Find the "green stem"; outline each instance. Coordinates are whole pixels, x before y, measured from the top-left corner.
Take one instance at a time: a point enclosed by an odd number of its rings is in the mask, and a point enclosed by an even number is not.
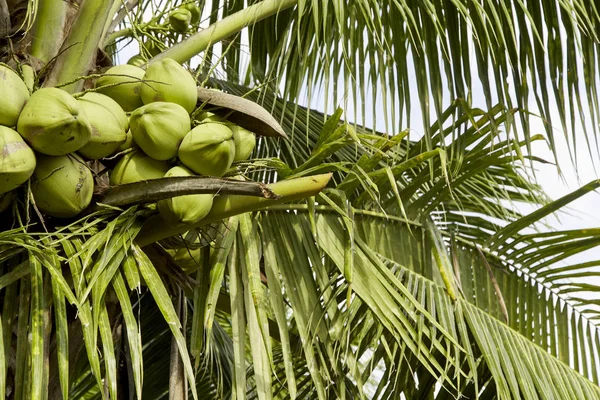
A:
[[[124,29],[114,32],[110,33],[108,36],[104,41],[102,45],[102,48],[104,48],[118,39],[122,37],[128,36],[132,34],[133,30],[132,28],[124,28]]]
[[[276,200],[269,200],[264,198],[235,195],[226,195],[215,198],[211,211],[203,220],[198,223],[190,225],[170,225],[163,221],[160,215],[153,216],[146,223],[136,239],[137,244],[142,247],[169,237],[236,215],[261,209],[277,204],[294,201],[314,196],[325,188],[331,177],[331,173],[313,176],[287,180],[267,185],[268,188],[281,197]]]
[[[211,45],[224,39],[240,31],[244,28],[288,8],[295,6],[299,0],[265,0],[235,13],[211,25],[207,28],[202,30],[180,43],[151,59],[149,63],[165,58],[171,58],[181,63],[187,62],[194,56],[202,52]]]
[[[104,27],[113,5],[113,1],[97,0],[86,0],[82,4],[79,12],[64,43],[53,67],[44,85],[50,87],[67,83],[75,80],[86,75],[93,66]],[[61,88],[71,93],[79,92],[82,88],[84,81],[81,79]]]
[[[64,28],[67,7],[67,3],[63,0],[47,0],[38,2],[39,6],[33,31],[33,37],[31,47],[31,55],[47,63],[58,54],[60,48],[64,37]]]

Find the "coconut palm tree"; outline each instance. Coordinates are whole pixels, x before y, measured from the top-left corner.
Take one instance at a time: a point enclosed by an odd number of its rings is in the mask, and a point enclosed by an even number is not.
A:
[[[571,150],[583,140],[594,155],[598,112],[597,66],[599,9],[590,1],[443,0],[397,1],[214,0],[210,1],[0,0],[0,60],[19,72],[31,90],[55,86],[74,94],[94,90],[94,81],[132,49],[140,51],[130,62],[146,66],[168,57],[193,72],[198,85],[198,110],[214,112],[256,132],[259,139],[250,161],[235,163],[228,181],[209,178],[162,179],[126,186],[107,186],[105,176],[115,163],[110,159],[87,163],[96,175],[95,202],[76,219],[51,219],[37,211],[28,182],[18,189],[8,210],[0,214],[0,399],[116,398],[400,399],[434,398],[599,399],[598,286],[592,278],[600,261],[570,262],[568,257],[599,246],[600,230],[542,230],[543,220],[600,185],[596,180],[553,202],[536,182],[534,168],[545,161],[534,153],[532,143],[546,141],[558,160],[556,126],[568,133]],[[217,193],[211,213],[197,224],[168,224],[154,208],[156,200],[196,193]],[[422,135],[411,134],[411,110],[420,110]],[[544,134],[530,132],[537,113],[547,128]],[[183,30],[171,13],[185,7]],[[523,204],[536,211],[525,214]],[[592,127],[575,134],[578,126]]]

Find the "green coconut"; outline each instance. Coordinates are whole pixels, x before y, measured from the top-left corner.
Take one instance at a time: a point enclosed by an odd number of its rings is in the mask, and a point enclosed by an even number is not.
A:
[[[74,217],[90,205],[94,188],[93,175],[80,156],[74,154],[58,156],[48,156],[42,155],[38,157],[38,162],[33,177],[32,191],[36,205],[44,214],[60,218],[69,218]]]
[[[190,23],[192,25],[197,25],[200,21],[201,11],[197,4],[193,2],[192,2],[185,4],[180,7],[186,9],[190,12],[191,16]]]
[[[164,47],[164,45],[159,44],[159,42],[157,39],[147,38],[148,39],[144,42],[143,47],[150,56],[153,57],[161,53]]]
[[[199,114],[196,119],[202,123],[211,122],[220,122],[224,119],[223,118],[210,111],[206,111]]]
[[[233,139],[233,133],[229,127],[223,123],[209,122],[197,126],[188,133],[184,138],[179,148],[178,155],[182,163],[193,171],[201,175],[216,176],[223,176],[231,166],[235,156],[235,145]]]
[[[180,249],[168,250],[171,255],[176,263],[185,273],[189,275],[197,271],[200,267],[202,262],[201,255],[201,248],[178,248]]]
[[[23,108],[30,97],[29,91],[25,83],[16,72],[4,65],[0,65],[0,125],[14,127],[17,123],[20,114]]]
[[[151,158],[138,150],[127,154],[117,163],[110,176],[110,185],[117,185],[162,178],[169,170],[169,164],[163,161],[159,161]]]
[[[104,76],[100,77],[96,82],[96,87],[100,93],[106,95],[114,100],[121,106],[124,111],[132,111],[143,105],[140,94],[140,90],[142,85],[141,79],[144,77],[145,71],[137,66],[126,64],[112,67],[106,71]]]
[[[87,117],[81,107],[79,102],[68,93],[56,88],[42,88],[32,94],[22,111],[17,124],[17,130],[31,146],[35,150],[43,154],[56,156],[75,152],[87,144],[91,137],[92,129]]]
[[[109,97],[105,95],[98,93],[94,92],[90,92],[77,99],[79,100],[83,100],[87,102],[91,102],[96,103],[108,109],[110,112],[117,120],[122,129],[126,131],[129,129],[129,119],[127,115],[123,109],[116,101]]]
[[[184,137],[191,129],[191,123],[189,115],[183,107],[175,103],[159,102],[151,103],[139,108],[131,114],[130,119],[131,130],[135,142],[147,155],[157,160],[167,160],[175,157],[181,142]]]
[[[131,130],[128,130],[126,134],[126,138],[125,142],[120,145],[117,149],[117,151],[121,152],[131,148],[136,147],[136,145],[133,139],[133,134],[132,136]]]
[[[92,135],[90,141],[77,152],[85,157],[89,159],[98,159],[106,157],[114,153],[126,140],[126,134],[129,122],[127,116],[119,104],[107,96],[97,93],[90,92],[78,99],[79,102],[90,122],[92,129]]]
[[[195,108],[197,103],[197,92],[196,83],[192,75],[173,59],[166,58],[149,65],[144,76],[146,83],[142,86],[140,91],[143,103],[148,104],[155,102],[169,102],[179,104],[190,114]]]
[[[16,188],[28,180],[33,173],[36,166],[36,158],[32,150],[18,133],[11,128],[0,126],[0,194],[8,192]]]
[[[179,8],[170,13],[169,18],[169,22],[174,31],[181,33],[185,33],[188,29],[191,22],[192,14],[188,9],[184,8]]]
[[[232,130],[233,134],[233,138],[235,145],[235,154],[234,161],[240,161],[247,160],[250,156],[255,148],[256,142],[256,137],[254,133],[233,123],[230,123],[226,125]]]
[[[14,198],[14,192],[7,192],[9,193],[0,194],[0,213],[1,213],[7,210],[12,203],[12,202]]]
[[[147,61],[144,57],[139,54],[137,54],[133,56],[127,61],[127,64],[135,66],[140,67],[146,64],[148,62]]]
[[[214,194],[195,194],[175,197],[158,201],[157,208],[162,217],[168,222],[176,224],[192,224],[198,222],[208,214],[212,207]],[[164,177],[181,177],[194,176],[193,172],[186,168],[181,166],[175,166],[166,173]]]

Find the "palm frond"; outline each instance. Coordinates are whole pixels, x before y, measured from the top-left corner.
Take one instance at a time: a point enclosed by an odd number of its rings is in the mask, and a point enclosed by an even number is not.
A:
[[[227,47],[225,57],[224,70],[228,78],[239,78],[240,83],[266,85],[282,90],[284,99],[293,101],[306,100],[309,105],[318,104],[327,112],[342,104],[354,113],[354,120],[366,124],[375,119],[383,121],[386,133],[393,134],[409,124],[414,100],[418,97],[427,147],[433,149],[431,139],[436,123],[440,123],[449,99],[461,98],[470,102],[476,99],[491,109],[496,100],[507,107],[530,111],[534,103],[546,127],[552,149],[556,153],[556,140],[551,128],[559,124],[564,132],[573,132],[567,140],[575,147],[579,142],[574,133],[579,123],[587,133],[585,119],[590,118],[593,133],[597,134],[594,121],[598,120],[596,61],[599,40],[595,29],[600,16],[594,3],[578,0],[526,3],[504,0],[494,3],[471,0],[449,1],[401,1],[384,5],[372,0],[356,0],[349,2],[299,2],[295,8],[286,10],[253,25],[248,31],[248,45],[237,35]],[[213,0],[205,6],[212,22],[239,9],[246,2]],[[519,116],[520,126],[529,146],[531,114],[525,112]],[[517,137],[517,125],[510,120],[507,128]],[[217,49],[216,45],[209,47],[208,61]],[[590,131],[585,142],[593,148]],[[248,57],[248,65],[239,61]]]

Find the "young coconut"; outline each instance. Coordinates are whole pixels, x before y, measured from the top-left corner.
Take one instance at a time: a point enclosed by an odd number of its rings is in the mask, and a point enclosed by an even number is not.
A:
[[[185,33],[188,29],[189,25],[190,25],[192,16],[190,11],[184,8],[178,8],[172,12],[169,16],[169,22],[174,31],[181,33]]]
[[[210,111],[204,111],[198,115],[196,119],[202,123],[211,122],[220,122],[224,119],[223,118]]]
[[[188,112],[181,106],[174,103],[158,102],[148,104],[137,109],[131,114],[130,119],[131,131],[135,142],[147,155],[157,160],[167,160],[175,157],[181,142],[184,137],[191,129],[191,122]]]
[[[92,128],[92,135],[90,141],[77,152],[85,157],[89,159],[100,159],[110,155],[117,150],[120,145],[126,141],[126,134],[129,122],[127,116],[119,104],[107,96],[97,93],[90,92],[78,99],[80,104],[87,116]]]
[[[131,148],[136,147],[136,145],[133,139],[133,134],[132,136],[131,130],[128,130],[126,134],[126,138],[125,142],[120,145],[117,149],[117,152],[121,152]]]
[[[180,249],[167,250],[171,255],[178,266],[187,274],[191,274],[199,269],[202,264],[201,253],[200,248],[178,248]]]
[[[20,114],[23,108],[30,97],[29,91],[26,85],[19,75],[11,69],[3,65],[0,65],[0,125],[14,127],[17,123]]]
[[[148,55],[149,56],[148,58],[154,57],[161,53],[165,48],[164,44],[160,41],[160,39],[148,37],[144,43],[143,43],[142,47]]]
[[[83,100],[87,102],[91,102],[96,103],[106,108],[117,120],[121,128],[126,132],[129,128],[129,119],[127,115],[121,106],[114,100],[108,96],[99,93],[93,92],[88,92],[77,100]]]
[[[157,208],[164,220],[170,223],[177,224],[190,224],[198,222],[206,216],[211,211],[214,194],[194,194],[174,197],[158,201]],[[193,172],[186,168],[181,166],[175,166],[166,173],[164,177],[181,177],[194,176]]]
[[[181,105],[189,114],[195,109],[197,102],[197,94],[196,83],[192,75],[173,59],[166,58],[149,65],[144,76],[144,80],[147,81],[141,88],[141,97],[144,104],[149,104],[153,102],[169,102]]]
[[[134,150],[126,155],[117,163],[110,176],[110,185],[117,185],[162,178],[168,171],[170,167],[166,162],[153,159],[138,150]]]
[[[223,176],[231,166],[235,156],[235,145],[233,141],[233,132],[224,123],[208,122],[200,125],[191,130],[184,138],[179,148],[178,155],[182,163],[193,171],[199,174],[211,176]]]
[[[94,187],[94,180],[91,172],[82,159],[77,154],[71,154],[54,157],[43,155],[39,156],[37,165],[33,177],[32,191],[36,205],[42,212],[48,215],[60,218],[72,218],[88,207],[92,198]]]
[[[113,99],[127,112],[132,111],[143,105],[140,94],[140,90],[142,85],[141,79],[144,77],[145,71],[137,66],[126,64],[112,67],[106,71],[104,75],[97,80],[95,85],[99,92]]]
[[[232,130],[233,134],[233,138],[235,145],[235,154],[234,161],[240,161],[247,160],[250,156],[255,148],[256,142],[256,137],[254,133],[233,123],[228,123],[227,126]]]
[[[133,56],[127,61],[127,64],[139,67],[141,67],[147,63],[147,61],[141,54],[137,54]]]
[[[33,93],[22,111],[17,124],[17,130],[31,146],[34,150],[47,155],[63,155],[77,151],[85,145],[90,140],[92,129],[89,122],[78,101],[65,91],[55,88],[42,88]]]
[[[183,5],[179,8],[187,9],[190,13],[191,15],[190,24],[193,25],[197,25],[200,21],[201,11],[197,4],[195,2],[191,2]]]
[[[18,133],[12,129],[0,125],[0,194],[8,192],[16,188],[28,180],[35,170],[36,164],[36,158],[32,150]]]

